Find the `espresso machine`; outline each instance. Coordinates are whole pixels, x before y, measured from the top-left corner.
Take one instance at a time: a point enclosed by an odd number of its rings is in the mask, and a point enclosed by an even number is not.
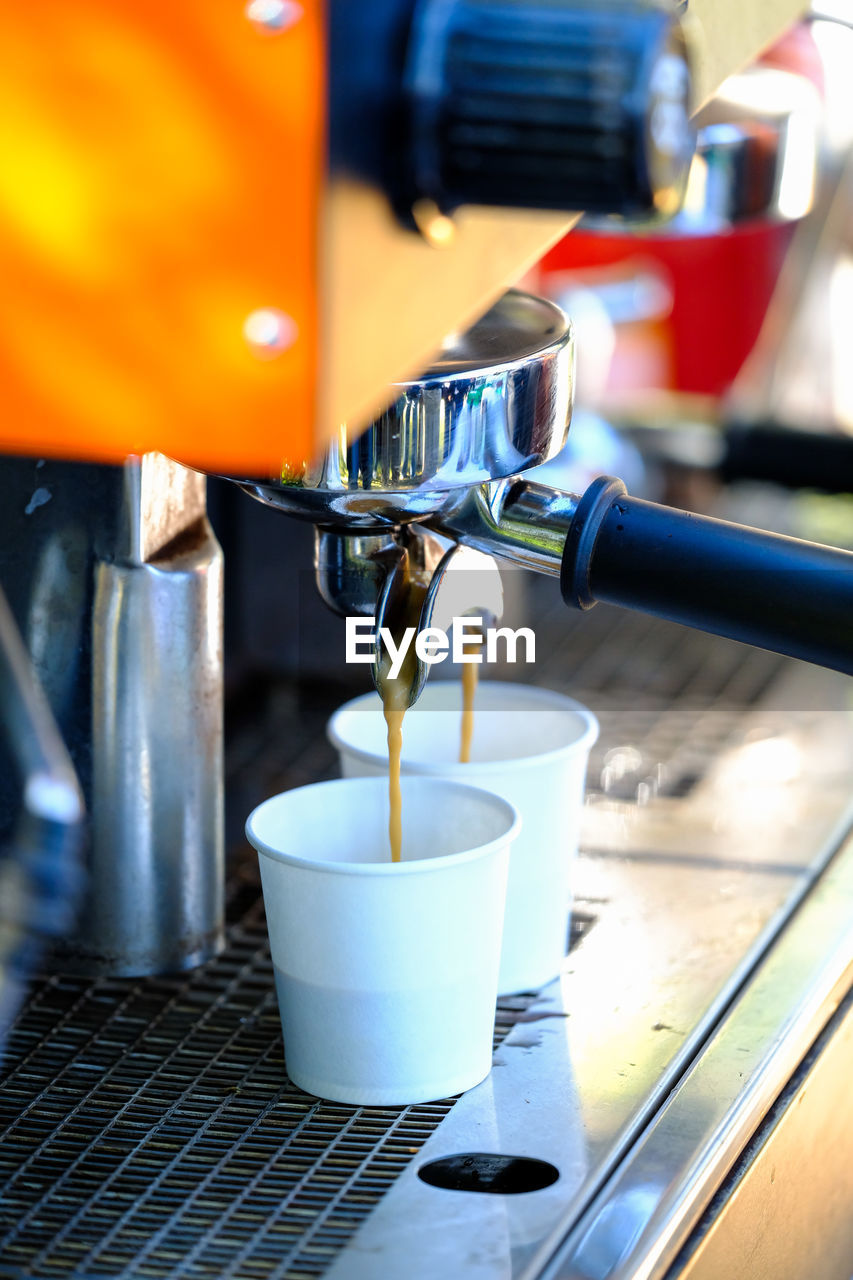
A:
[[[235,155],[242,181],[197,239],[149,240],[135,268],[171,262],[162,295],[184,327],[165,356],[144,324],[157,286],[120,263],[121,297],[138,282],[138,312],[103,315],[109,270],[94,258],[63,275],[57,227],[29,228],[61,286],[56,315],[78,298],[80,335],[42,385],[11,355],[10,402],[34,426],[5,433],[4,489],[1,581],[29,654],[8,619],[3,707],[11,743],[2,796],[24,889],[6,955],[38,933],[54,939],[53,958],[8,1037],[2,1275],[380,1277],[411,1271],[499,1277],[752,1274],[737,1253],[763,1213],[755,1257],[774,1260],[787,1213],[790,1260],[816,1230],[826,1233],[827,1276],[844,1273],[846,1192],[820,1090],[843,1118],[851,949],[844,908],[851,882],[846,769],[853,735],[841,706],[853,664],[853,553],[629,497],[622,480],[604,475],[575,495],[529,473],[561,451],[570,427],[574,352],[571,322],[556,306],[510,286],[583,209],[626,218],[674,213],[691,161],[690,111],[798,13],[796,4],[764,3],[741,35],[719,5],[500,3],[330,5],[325,22],[313,6],[269,0],[232,15],[138,15],[139,63],[120,22],[100,26],[114,69],[77,70],[90,86],[156,69],[199,157],[196,174],[167,183],[189,220],[218,197]],[[709,667],[761,690],[736,734],[722,707],[691,708],[689,735],[708,757],[700,786],[685,767],[668,792],[661,767],[617,732],[599,764],[565,972],[556,983],[498,1006],[493,1077],[466,1097],[401,1110],[353,1109],[306,1098],[285,1081],[257,894],[249,873],[223,874],[222,556],[206,516],[203,473],[226,477],[266,506],[314,526],[313,575],[324,603],[348,617],[399,610],[423,626],[461,547],[560,582],[560,634],[594,667],[599,615],[616,605],[647,615],[673,670],[684,624],[708,634]],[[818,1132],[837,1195],[787,1205],[796,1152]],[[20,782],[52,777],[53,845],[18,820]],[[201,320],[174,264],[192,258],[207,281]],[[247,247],[239,274],[209,273],[225,235]],[[289,786],[317,749],[296,731]],[[137,162],[162,160],[141,112]],[[738,641],[781,655],[755,675]],[[412,565],[431,582],[425,604],[405,594]],[[93,377],[92,350],[113,356],[116,379]],[[226,123],[213,91],[227,92],[242,130]],[[211,120],[224,135],[222,154],[203,150]],[[96,401],[82,437],[82,387]]]

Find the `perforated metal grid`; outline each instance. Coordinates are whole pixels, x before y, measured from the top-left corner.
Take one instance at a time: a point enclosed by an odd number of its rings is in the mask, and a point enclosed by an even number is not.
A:
[[[300,1279],[319,1276],[453,1106],[453,1099],[405,1109],[356,1108],[316,1101],[287,1082],[268,950],[253,862],[240,862],[230,880],[228,949],[195,973],[172,979],[96,981],[60,976],[39,981],[9,1040],[0,1099],[0,1276],[182,1280],[193,1277]],[[700,772],[778,669],[779,660],[701,636],[685,646],[684,630],[602,609],[576,625],[561,609],[552,619],[559,636],[536,673],[536,679],[592,704],[603,730],[590,770],[590,786],[642,801],[644,785]],[[262,796],[327,775],[334,761],[321,729],[330,710],[348,691],[279,685],[262,691],[230,736],[229,796],[233,828]],[[495,1033],[497,1043],[525,1013],[533,997],[517,997],[498,1006]],[[614,756],[631,748],[635,770],[614,768]],[[578,938],[594,921],[579,905],[574,928]]]
[[[54,977],[38,983],[10,1038],[0,1102],[0,1177],[3,1181],[1,1275],[52,1277],[317,1277],[454,1104],[452,1099],[410,1108],[359,1108],[314,1100],[287,1082],[265,928],[259,902],[231,932],[226,952],[184,979],[137,981]],[[517,997],[498,1008],[496,1045],[528,1007],[533,997]]]

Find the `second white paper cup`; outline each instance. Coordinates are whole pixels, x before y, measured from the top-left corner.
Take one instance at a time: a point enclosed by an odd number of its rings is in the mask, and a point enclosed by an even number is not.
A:
[[[386,780],[366,778],[319,783],[280,794],[261,804],[246,821],[247,836],[258,852],[288,1073],[300,1088],[324,1098],[360,1105],[405,1105],[445,1098],[478,1084],[490,1070],[509,847],[521,823],[511,804],[476,787],[440,780],[402,780],[403,861],[390,863]]]
[[[429,682],[414,707],[407,712],[403,725],[402,774],[411,777],[445,777],[487,788],[511,802],[522,814],[523,828],[511,851],[502,953],[498,989],[501,995],[537,989],[558,974],[566,952],[571,894],[571,870],[577,850],[588,755],[598,735],[598,722],[585,706],[558,693],[526,685],[482,680],[476,691],[471,761],[458,762],[462,698],[460,684],[450,681]],[[329,719],[328,736],[338,752],[344,778],[387,775],[388,762],[385,725],[378,696],[372,692],[346,703]]]

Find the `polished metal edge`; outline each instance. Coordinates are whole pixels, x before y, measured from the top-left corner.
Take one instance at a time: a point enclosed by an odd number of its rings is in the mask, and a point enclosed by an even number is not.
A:
[[[703,1052],[550,1261],[541,1257],[533,1261],[525,1275],[554,1280],[650,1280],[663,1275],[737,1156],[851,986],[853,974],[853,837],[849,837],[791,918]]]
[[[578,895],[599,919],[558,982],[544,988],[520,1025],[506,1038],[488,1080],[465,1095],[332,1266],[326,1280],[371,1280],[397,1273],[425,1279],[450,1274],[472,1280],[535,1280],[621,1170],[728,1017],[847,836],[853,812],[844,762],[849,759],[850,725],[846,712],[824,711],[820,692],[838,697],[839,677],[799,665],[768,692],[689,800],[632,810],[634,824],[617,805],[610,814],[591,808],[589,818],[613,818],[612,851],[606,821],[587,822],[584,847],[600,849],[599,855],[579,859]],[[467,1152],[493,1152],[550,1161],[561,1171],[557,1183],[529,1194],[473,1195],[426,1186],[417,1176],[421,1162]],[[788,742],[801,759],[797,778],[753,776],[755,742],[775,747]],[[623,1245],[632,1246],[637,1234],[631,1220],[610,1223]],[[753,782],[764,798],[757,816]],[[654,847],[661,855],[650,862],[643,850]]]
[[[819,1265],[822,1275],[847,1277],[853,1257],[853,1168],[844,1136],[853,1131],[853,1093],[850,1089],[850,1065],[853,1058],[853,993],[851,989],[755,1133],[666,1275],[666,1280],[754,1280],[758,1277],[809,1277]]]

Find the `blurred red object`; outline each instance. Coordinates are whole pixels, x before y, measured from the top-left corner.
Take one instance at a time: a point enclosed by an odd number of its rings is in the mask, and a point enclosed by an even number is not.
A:
[[[671,310],[665,324],[657,317],[655,340],[648,346],[658,352],[643,375],[632,358],[631,373],[619,368],[620,352],[618,344],[612,377],[617,390],[628,390],[627,384],[645,383],[642,389],[653,388],[719,396],[728,389],[757,339],[795,224],[756,223],[708,236],[640,237],[573,232],[544,257],[541,264],[540,289],[554,296],[567,281],[567,271],[588,283],[593,269],[600,280],[606,279],[608,267],[618,279],[632,272],[656,272],[671,294]],[[662,385],[657,381],[665,369],[667,382]]]

